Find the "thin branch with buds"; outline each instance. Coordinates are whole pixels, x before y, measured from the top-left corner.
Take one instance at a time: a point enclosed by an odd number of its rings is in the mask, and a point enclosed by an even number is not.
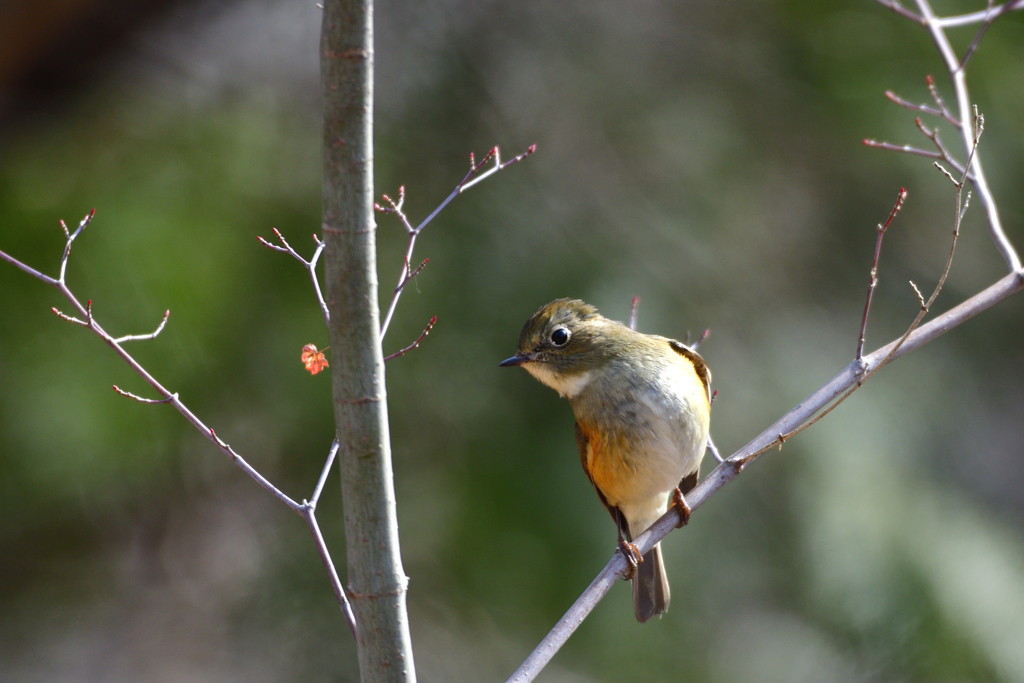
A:
[[[877,276],[883,238],[892,221],[901,208],[907,196],[906,190],[901,187],[897,200],[886,221],[878,225],[876,243],[873,263],[870,272],[869,286],[860,331],[855,358],[858,361],[862,359],[869,313],[873,296],[878,280]]]
[[[493,147],[480,163],[476,163],[474,155],[470,153],[470,169],[466,175],[449,195],[418,225],[414,227],[402,209],[405,196],[404,186],[399,187],[399,199],[397,203],[387,195],[381,195],[386,205],[374,204],[374,208],[381,213],[392,213],[399,217],[409,236],[409,240],[404,259],[402,272],[395,288],[381,327],[381,340],[385,336],[401,295],[410,279],[421,270],[426,261],[414,271],[409,270],[417,237],[430,222],[456,197],[473,186],[511,165],[520,161],[536,151],[536,145],[531,145],[527,151],[505,162],[501,161],[499,147]],[[477,173],[493,159],[494,163],[490,169],[478,175]]]
[[[429,333],[433,326],[436,324],[437,316],[433,316],[419,336],[413,343],[397,352],[388,356],[384,357],[384,361],[386,362],[404,355],[410,351],[418,347],[423,340]]]
[[[307,261],[293,249],[284,237],[276,228],[271,228],[283,246],[274,245],[260,236],[257,236],[258,241],[265,246],[276,251],[289,254],[301,263],[309,273],[321,311],[327,324],[330,320],[330,314],[322,293],[316,270],[317,263],[326,245],[315,233],[313,239],[317,246],[312,257]]]
[[[354,636],[356,632],[355,617],[341,584],[315,519],[315,506],[328,471],[337,451],[337,443],[333,446],[311,502],[298,503],[274,485],[254,468],[212,429],[205,424],[182,402],[178,393],[170,392],[136,361],[122,346],[123,342],[154,339],[164,329],[170,313],[165,311],[164,318],[153,333],[142,335],[127,335],[114,338],[94,318],[91,299],[83,306],[66,284],[66,269],[72,244],[96,214],[94,209],[80,223],[72,234],[61,220],[61,225],[66,241],[58,278],[49,277],[0,250],[0,258],[38,279],[57,288],[84,320],[64,313],[53,307],[53,312],[64,320],[90,329],[118,354],[126,363],[163,397],[159,399],[145,398],[114,385],[113,389],[121,395],[144,404],[170,404],[177,410],[200,432],[250,477],[279,500],[305,519],[325,566],[342,610]],[[289,252],[307,264],[314,273],[316,259],[322,249],[322,244],[311,262],[306,262],[288,248]],[[267,244],[272,248],[282,251],[287,250]]]
[[[120,344],[129,341],[142,341],[155,339],[163,330],[169,318],[170,310],[166,310],[163,318],[154,332],[142,335],[127,335],[117,338],[115,341]]]
[[[972,155],[971,106],[967,88],[965,68],[968,58],[974,53],[985,31],[994,19],[1009,12],[1024,9],[1024,0],[1016,0],[994,7],[991,2],[985,11],[954,17],[941,18],[936,16],[928,0],[915,0],[921,15],[916,14],[904,8],[895,0],[877,0],[883,5],[919,23],[928,29],[948,71],[956,94],[958,115],[950,117],[958,120],[965,151],[968,155]],[[1021,269],[1021,260],[1006,235],[1002,225],[997,206],[988,184],[981,161],[975,156],[970,179],[985,208],[992,240],[1012,273]],[[957,57],[945,32],[947,28],[979,23],[983,24],[963,59]],[[910,147],[900,147],[865,139],[865,145],[942,159],[960,171],[950,155],[940,156]],[[937,102],[941,101],[935,89],[933,80],[929,78],[929,88]],[[946,109],[943,103],[939,109]]]
[[[888,142],[865,138],[862,142],[865,146],[920,156],[935,159],[943,159],[940,153],[913,147],[909,145],[898,145]]]
[[[897,145],[886,142],[881,142],[871,139],[864,139],[863,144],[870,147],[910,154],[943,161],[949,164],[959,173],[963,173],[964,169],[963,165],[952,155],[941,141],[938,127],[930,128],[917,116],[915,124],[922,134],[930,140],[936,148],[936,151],[925,150],[907,145]],[[890,91],[886,91],[886,97],[895,103],[909,109],[926,113],[943,118],[959,129],[962,123],[954,118],[939,95],[934,84],[934,79],[929,75],[926,79],[929,90],[939,108],[937,109],[923,105],[915,105],[899,97]],[[973,174],[969,177],[973,180]]]
[[[943,117],[958,129],[962,127],[962,122],[955,118],[951,113],[938,92],[932,75],[926,75],[926,84],[933,99],[939,108]]]
[[[885,91],[885,95],[889,100],[902,107],[912,110],[943,118],[956,127],[960,127],[960,123],[949,111],[942,100],[934,86],[933,78],[929,75],[927,81],[931,94],[939,107],[938,109],[922,104],[915,104],[903,99],[890,90]]]
[[[915,119],[915,123],[918,128],[937,148],[939,155],[937,158],[944,160],[956,169],[958,173],[963,173],[965,169],[949,152],[941,141],[938,128],[930,129],[921,121],[920,117]]]
[[[132,399],[139,403],[150,404],[160,404],[169,403],[179,398],[177,393],[163,399],[148,399],[137,395],[131,392],[126,391],[120,388],[116,385],[112,385],[113,390],[119,394]]]

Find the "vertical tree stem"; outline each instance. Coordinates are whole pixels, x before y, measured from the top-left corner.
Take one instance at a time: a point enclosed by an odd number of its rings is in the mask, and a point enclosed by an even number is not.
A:
[[[362,682],[414,682],[415,675],[406,605],[407,579],[401,562],[392,471],[383,357],[380,340],[372,177],[373,53],[372,0],[325,0],[321,40],[321,66],[324,115],[323,130],[323,232],[326,243],[326,289],[330,320],[331,366],[343,494],[347,550],[349,594],[357,620],[359,662]]]

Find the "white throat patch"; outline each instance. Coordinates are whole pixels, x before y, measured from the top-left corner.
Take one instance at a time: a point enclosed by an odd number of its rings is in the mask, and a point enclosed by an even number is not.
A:
[[[590,382],[593,374],[588,370],[578,374],[566,375],[558,374],[545,364],[540,362],[528,362],[523,367],[538,380],[558,392],[563,398],[570,399],[578,395]]]

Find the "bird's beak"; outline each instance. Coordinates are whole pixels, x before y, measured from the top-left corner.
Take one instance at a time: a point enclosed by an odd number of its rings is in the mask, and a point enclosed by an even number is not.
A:
[[[509,358],[499,363],[499,367],[507,367],[520,366],[533,360],[536,354],[526,354],[524,355],[517,355]]]

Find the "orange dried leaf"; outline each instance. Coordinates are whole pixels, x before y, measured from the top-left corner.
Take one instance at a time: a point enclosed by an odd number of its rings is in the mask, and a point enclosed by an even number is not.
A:
[[[318,351],[316,346],[312,344],[306,344],[302,350],[301,359],[307,371],[314,376],[325,368],[330,366],[323,352]]]

